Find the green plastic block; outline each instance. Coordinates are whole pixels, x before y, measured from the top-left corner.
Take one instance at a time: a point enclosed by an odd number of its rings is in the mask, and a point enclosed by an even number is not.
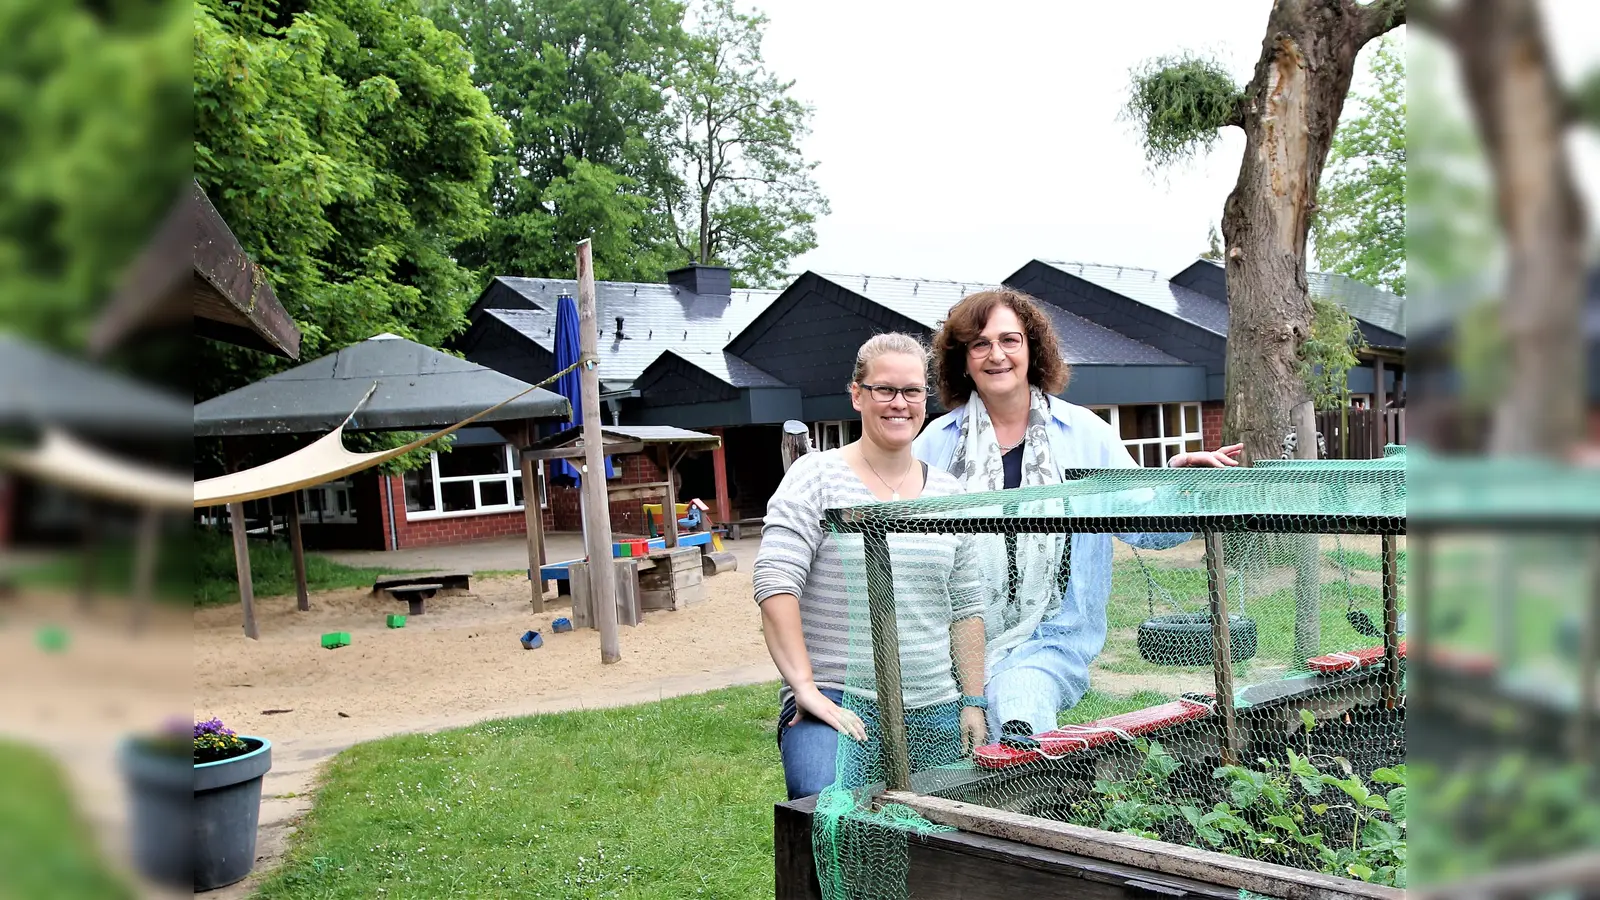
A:
[[[321,638],[321,646],[326,649],[333,649],[349,645],[351,642],[351,637],[349,633],[344,632],[324,633]]]
[[[36,635],[36,643],[42,650],[52,653],[61,653],[67,648],[69,641],[69,636],[66,630],[58,626],[44,626],[39,629]]]
[[[406,621],[406,616],[398,614],[388,614],[386,617],[386,623],[388,628],[401,628],[405,627]]]

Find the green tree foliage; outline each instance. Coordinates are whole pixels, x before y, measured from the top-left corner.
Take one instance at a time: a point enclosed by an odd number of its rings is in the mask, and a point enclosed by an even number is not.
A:
[[[1355,93],[1347,100],[1360,114],[1344,117],[1330,149],[1313,226],[1318,264],[1324,269],[1404,296],[1406,289],[1406,143],[1407,139],[1406,78],[1404,50],[1394,37],[1386,37],[1377,44],[1370,63],[1375,85],[1371,93]]]
[[[452,258],[459,244],[482,233],[487,221],[492,148],[505,131],[469,77],[470,57],[455,35],[440,31],[410,0],[316,0],[250,4],[200,0],[193,15],[194,174],[251,255],[264,266],[280,300],[303,332],[302,359],[310,359],[384,331],[438,346],[461,327],[474,290],[471,274]],[[207,344],[196,367],[196,397],[211,396],[260,377],[279,363],[236,348]]]
[[[1199,258],[1220,262],[1224,260],[1224,251],[1219,233],[1216,224],[1212,223],[1209,227],[1207,238],[1208,248]]]
[[[1159,168],[1196,157],[1212,149],[1220,138],[1220,129],[1234,122],[1242,93],[1226,69],[1218,61],[1186,52],[1180,55],[1159,57],[1147,61],[1132,71],[1130,96],[1122,117],[1134,125],[1149,162]]]
[[[177,2],[83,4],[53,0],[10,0],[0,4],[0,33],[6,36],[0,59],[0,325],[64,349],[81,348],[95,312],[114,289],[122,272],[178,197],[188,175],[190,5]]]
[[[592,238],[597,277],[614,280],[658,280],[677,260],[664,205],[677,179],[671,164],[666,86],[679,63],[684,45],[683,6],[670,0],[434,0],[428,12],[440,26],[461,36],[474,56],[473,79],[508,126],[510,136],[495,162],[493,195],[496,214],[485,233],[462,247],[461,262],[485,275],[572,276],[575,242]]]
[[[679,247],[691,261],[729,265],[744,284],[774,284],[789,260],[817,246],[813,222],[830,210],[811,177],[817,163],[806,161],[798,145],[807,132],[811,109],[788,95],[794,83],[782,81],[768,70],[760,52],[765,16],[739,14],[731,0],[712,0],[696,11],[699,22],[689,44],[685,65],[676,83],[672,109],[676,130],[673,149],[683,180],[672,201]]]
[[[1312,296],[1313,317],[1310,337],[1301,347],[1301,372],[1316,410],[1336,409],[1347,404],[1348,371],[1359,364],[1357,353],[1365,344],[1356,319],[1334,300]]]

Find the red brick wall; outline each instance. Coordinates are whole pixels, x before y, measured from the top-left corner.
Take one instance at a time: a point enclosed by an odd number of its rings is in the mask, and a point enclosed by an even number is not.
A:
[[[1222,438],[1224,414],[1224,404],[1220,401],[1209,401],[1202,404],[1202,430],[1205,450],[1215,450],[1222,445]]]
[[[385,547],[389,541],[388,503],[383,502],[383,481],[387,480],[392,493],[396,519],[394,533],[399,548],[447,544],[525,534],[525,517],[523,511],[434,518],[408,519],[404,507],[404,486],[401,476],[379,476],[375,520],[381,523]],[[582,531],[579,489],[566,485],[549,484],[549,507],[543,511],[545,531]],[[610,484],[638,484],[665,481],[655,461],[641,454],[612,457],[617,476]],[[611,502],[611,524],[614,535],[644,535],[642,505],[646,499]],[[363,506],[358,515],[366,516],[368,510]]]

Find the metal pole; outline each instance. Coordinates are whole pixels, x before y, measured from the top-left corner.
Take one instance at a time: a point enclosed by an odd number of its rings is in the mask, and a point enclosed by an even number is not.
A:
[[[620,648],[616,608],[615,572],[612,564],[612,536],[604,462],[597,351],[598,340],[596,302],[591,243],[586,238],[577,245],[578,304],[582,366],[580,370],[583,417],[582,436],[586,469],[583,482],[586,547],[590,563],[590,600],[592,613],[601,635],[601,656],[603,665],[620,661]]]
[[[904,713],[898,628],[887,535],[881,532],[869,531],[862,534],[866,565],[869,612],[878,708],[886,779],[889,790],[910,790],[910,768]]]
[[[1223,731],[1220,751],[1224,765],[1236,765],[1238,761],[1238,736],[1236,728],[1230,634],[1223,551],[1217,532],[1208,531],[1204,533],[1205,556],[1212,623],[1212,645],[1217,712],[1222,715]]]

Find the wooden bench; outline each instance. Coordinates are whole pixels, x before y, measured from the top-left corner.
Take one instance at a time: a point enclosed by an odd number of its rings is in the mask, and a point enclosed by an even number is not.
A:
[[[424,601],[431,598],[444,586],[439,583],[428,583],[426,584],[411,584],[386,587],[385,591],[398,601],[408,602],[410,616],[422,616],[425,612]]]
[[[436,571],[438,572],[381,575],[374,580],[373,591],[377,592],[396,587],[425,584],[438,584],[443,589],[457,589],[466,590],[470,588],[470,580],[473,573],[461,571]]]

